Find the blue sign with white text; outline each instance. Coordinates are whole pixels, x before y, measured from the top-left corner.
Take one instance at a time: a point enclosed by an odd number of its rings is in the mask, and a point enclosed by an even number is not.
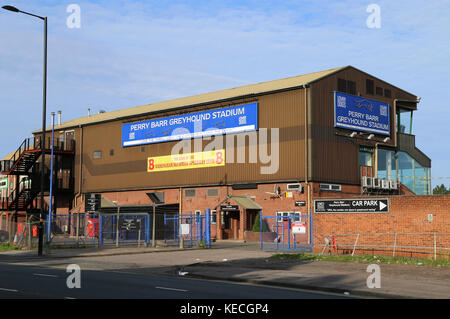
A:
[[[335,114],[335,127],[339,127],[353,130],[373,133],[385,135],[390,135],[390,127],[389,104],[387,103],[361,97],[339,92],[334,92]]]
[[[122,145],[123,147],[194,138],[216,135],[238,133],[256,130],[258,129],[258,102],[243,105],[186,114],[181,115],[125,124],[122,125]]]

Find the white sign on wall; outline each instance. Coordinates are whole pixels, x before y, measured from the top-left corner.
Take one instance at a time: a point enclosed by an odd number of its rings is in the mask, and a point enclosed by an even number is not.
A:
[[[190,231],[190,224],[181,224],[181,235],[189,235]]]
[[[295,234],[306,234],[306,223],[302,222],[294,222],[292,225],[292,233]]]

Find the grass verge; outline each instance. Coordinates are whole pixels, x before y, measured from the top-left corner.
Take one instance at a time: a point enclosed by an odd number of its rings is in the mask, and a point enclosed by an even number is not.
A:
[[[1,244],[0,245],[0,252],[13,250],[17,250],[20,249],[16,246],[12,245],[9,243],[3,243]]]
[[[380,256],[364,255],[348,256],[334,255],[322,255],[299,253],[301,254],[275,254],[270,257],[272,259],[282,259],[304,261],[319,261],[321,260],[328,261],[357,262],[366,263],[397,264],[406,264],[423,266],[446,267],[450,267],[450,259],[439,259],[435,260],[426,258],[417,258],[395,257]]]

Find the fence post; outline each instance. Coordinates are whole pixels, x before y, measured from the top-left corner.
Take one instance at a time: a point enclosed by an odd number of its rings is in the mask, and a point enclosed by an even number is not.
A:
[[[13,234],[13,221],[12,223],[13,215],[15,214],[11,213],[10,212],[9,221],[9,226],[8,230],[9,234],[9,238],[8,240],[10,244],[13,242],[14,235]]]
[[[394,243],[393,252],[393,257],[395,257],[396,245],[397,237],[397,233],[395,233]]]
[[[314,239],[313,234],[314,236],[313,227],[313,208],[311,208],[310,215],[310,239],[311,247],[311,251],[314,252]]]
[[[211,212],[209,208],[206,211],[205,229],[206,231],[206,245],[209,249],[211,246]]]
[[[157,204],[153,204],[152,224],[152,247],[155,248],[156,248],[156,207],[155,205]]]
[[[437,257],[437,253],[436,249],[437,251],[436,242],[436,233],[434,233],[434,259],[435,261]]]
[[[116,224],[116,247],[119,247],[119,227],[120,211],[120,205],[117,210],[117,215],[116,219],[117,217]]]
[[[150,221],[148,213],[145,217],[145,222],[146,226],[145,230],[146,238],[146,247],[148,247],[150,242]]]
[[[77,214],[77,218],[76,235],[76,247],[80,246],[79,245],[79,236],[80,220],[80,212],[79,210]]]
[[[32,237],[32,232],[31,217],[30,217],[26,219],[28,221],[26,221],[28,237],[27,244],[28,248],[31,249],[32,247],[31,243]]]
[[[51,212],[49,212],[47,220],[47,240],[50,244],[51,238]]]
[[[142,222],[139,223],[138,239],[138,247],[140,247],[141,237],[141,228]]]
[[[358,234],[356,239],[355,242],[352,253],[352,256],[354,256],[354,254],[357,244],[359,238],[359,234]]]
[[[279,229],[278,222],[278,212],[277,210],[276,219],[276,233],[277,239],[276,237],[277,247],[277,251],[279,248],[279,231],[278,227]]]
[[[263,228],[262,223],[262,212],[261,210],[259,214],[260,218],[260,249],[263,249],[263,230],[262,226]]]
[[[103,215],[101,214],[99,214],[99,236],[100,246],[103,246]]]

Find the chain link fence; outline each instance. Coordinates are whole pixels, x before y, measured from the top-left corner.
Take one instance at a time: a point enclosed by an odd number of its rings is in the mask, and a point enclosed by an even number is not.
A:
[[[20,249],[33,249],[37,248],[38,244],[38,234],[39,220],[31,219],[31,217],[28,221],[18,222],[10,221],[7,230],[0,231],[0,243],[9,243],[16,246]]]
[[[450,259],[450,233],[367,233],[365,234],[334,234],[325,236],[324,240],[324,244],[319,245],[322,249],[321,254],[363,254],[382,255],[396,257],[426,258],[441,259]]]

